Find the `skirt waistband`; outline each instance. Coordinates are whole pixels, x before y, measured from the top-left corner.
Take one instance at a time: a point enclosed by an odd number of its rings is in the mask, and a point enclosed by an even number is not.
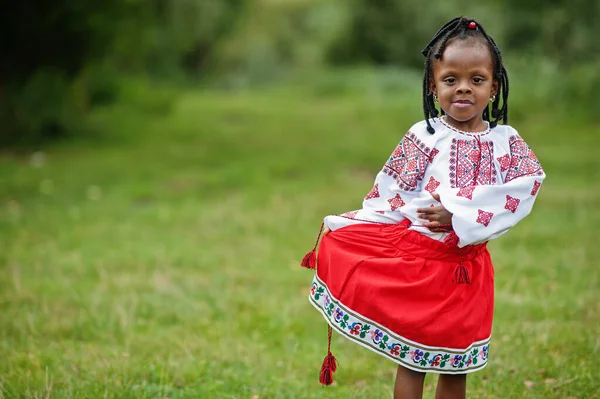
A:
[[[406,220],[398,224],[385,226],[380,230],[382,234],[389,242],[393,246],[400,251],[427,259],[433,259],[449,261],[467,261],[476,257],[483,251],[487,251],[487,242],[474,245],[470,245],[460,248],[455,245],[449,245],[444,242],[435,240],[416,231],[407,229],[412,225]]]

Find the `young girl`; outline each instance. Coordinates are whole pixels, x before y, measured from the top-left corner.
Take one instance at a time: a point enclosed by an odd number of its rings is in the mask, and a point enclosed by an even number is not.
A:
[[[486,242],[499,237],[529,214],[545,175],[536,156],[515,129],[498,121],[507,122],[508,79],[498,47],[477,21],[458,17],[444,25],[422,52],[426,57],[423,91],[424,120],[409,129],[380,171],[360,210],[324,218],[324,233],[317,260],[313,249],[303,260],[302,265],[312,268],[318,265],[309,296],[310,301],[329,323],[329,344],[332,328],[345,337],[399,364],[395,386],[395,398],[421,398],[425,372],[440,373],[436,398],[464,398],[466,393],[466,374],[484,368],[488,360],[494,301],[494,272]],[[321,371],[320,382],[329,385],[337,363],[329,348]]]

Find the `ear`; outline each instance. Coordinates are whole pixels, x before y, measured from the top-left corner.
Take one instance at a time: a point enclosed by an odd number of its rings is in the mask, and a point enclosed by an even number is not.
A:
[[[494,80],[492,84],[491,95],[493,97],[497,96],[498,92],[499,84],[497,80]]]
[[[434,80],[432,79],[430,79],[429,82],[429,91],[435,95],[437,95],[437,91]],[[496,84],[496,88],[497,90],[497,86]]]

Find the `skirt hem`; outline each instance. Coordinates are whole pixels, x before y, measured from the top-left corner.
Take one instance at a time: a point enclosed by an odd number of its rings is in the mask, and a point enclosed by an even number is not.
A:
[[[475,342],[465,349],[443,348],[428,346],[407,339],[390,331],[377,323],[353,311],[331,295],[326,285],[315,275],[309,297],[309,301],[323,316],[329,325],[342,336],[406,368],[419,372],[442,374],[462,374],[471,373],[483,369],[487,364],[491,337],[481,341]]]

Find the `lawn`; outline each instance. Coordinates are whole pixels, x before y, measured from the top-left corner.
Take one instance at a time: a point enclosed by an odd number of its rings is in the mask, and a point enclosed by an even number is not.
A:
[[[299,261],[313,243],[324,215],[358,208],[376,173],[408,127],[420,118],[419,93],[412,89],[402,95],[375,90],[338,91],[326,85],[245,92],[190,91],[181,93],[168,111],[121,104],[94,112],[90,123],[104,135],[64,143],[33,154],[2,154],[0,162],[0,398],[237,398],[242,399],[391,398],[396,365],[335,335],[332,348],[340,363],[334,386],[323,388],[318,383],[319,368],[326,351],[327,324],[307,301],[311,272],[299,267]],[[532,214],[512,231],[489,245],[496,267],[496,312],[489,367],[468,377],[469,398],[600,398],[600,272],[598,268],[600,224],[600,137],[597,124],[575,125],[555,115],[520,115],[513,124],[534,149],[549,175]],[[426,379],[426,398],[433,398],[435,376]]]

